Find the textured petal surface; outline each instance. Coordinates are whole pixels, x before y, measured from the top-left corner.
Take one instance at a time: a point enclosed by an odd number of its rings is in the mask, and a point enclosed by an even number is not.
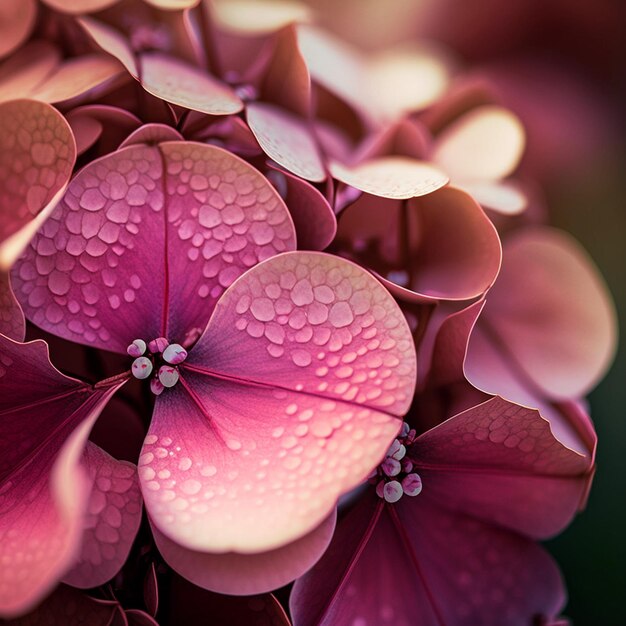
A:
[[[25,334],[25,321],[23,312],[13,293],[8,274],[0,272],[0,333],[8,337],[17,341],[23,341]]]
[[[0,336],[0,440],[2,447],[0,470],[0,560],[3,564],[0,579],[0,615],[11,616],[28,610],[50,590],[71,563],[80,545],[83,513],[89,491],[89,480],[80,467],[80,458],[90,429],[114,389],[94,389],[83,383],[66,377],[53,368],[49,361],[46,344],[40,341],[19,344]]]
[[[27,227],[35,217],[41,214],[40,220],[45,217],[68,183],[76,157],[76,146],[69,126],[61,114],[47,104],[28,100],[15,100],[0,104],[0,266],[9,267],[32,234]]]
[[[35,24],[37,12],[37,5],[36,0],[4,0],[0,5],[0,57],[1,57],[11,52],[27,39]]]
[[[283,545],[310,531],[329,514],[338,496],[363,480],[382,455],[399,426],[397,417],[407,411],[415,384],[415,355],[409,329],[394,300],[370,274],[349,262],[325,254],[296,252],[279,256],[262,263],[242,276],[222,298],[205,332],[182,367],[181,384],[159,397],[140,463],[140,477],[146,505],[154,523],[172,539],[189,548],[207,551],[257,552]]]
[[[175,58],[154,52],[141,55],[140,60],[140,81],[145,89],[151,94],[168,102],[190,109],[214,115],[227,115],[236,113],[242,110],[243,104],[237,95],[227,86],[202,71]]]
[[[117,602],[93,599],[82,592],[69,586],[61,585],[38,607],[31,613],[5,623],[11,626],[54,626],[58,625],[69,626],[110,626],[118,623],[113,620],[121,615],[121,610]]]
[[[265,153],[288,171],[309,181],[318,182],[325,180],[326,174],[320,153],[311,131],[304,120],[293,115],[285,110],[269,104],[261,103],[250,103],[247,108],[247,119],[249,126]]]
[[[531,536],[543,538],[560,532],[579,509],[584,500],[591,477],[591,459],[569,449],[559,442],[551,432],[549,422],[537,412],[496,397],[450,419],[422,435],[410,451],[427,495],[442,506]]]
[[[502,353],[524,385],[527,380],[540,398],[541,394],[550,399],[564,399],[585,395],[605,373],[613,357],[616,343],[616,321],[612,302],[607,289],[588,256],[574,240],[564,233],[550,229],[527,229],[507,239],[505,243],[502,272],[490,294],[480,322],[495,350]],[[483,359],[471,343],[466,366],[469,380],[489,393],[501,393],[499,371]],[[503,379],[511,375],[502,370]]]
[[[337,230],[337,222],[334,212],[326,199],[317,189],[307,182],[287,172],[277,170],[267,175],[274,182],[279,190],[287,188],[283,196],[292,217],[296,231],[299,250],[323,250],[332,242]]]
[[[136,467],[129,462],[116,460],[94,444],[88,443],[83,456],[83,465],[87,474],[91,478],[93,485],[85,515],[81,551],[77,562],[69,573],[64,576],[64,582],[80,588],[89,588],[101,585],[115,576],[126,560],[140,524],[142,505]]]
[[[523,126],[514,114],[500,107],[486,105],[477,108],[464,115],[443,131],[438,138],[431,158],[438,165],[456,182],[479,180],[494,180],[506,177],[516,168],[524,149],[525,137]]]
[[[380,500],[368,493],[340,523],[331,546],[319,563],[295,584],[290,603],[295,626],[375,626],[437,626],[451,624],[462,626],[495,626],[531,623],[535,613],[553,614],[564,604],[564,591],[558,571],[548,555],[543,550],[519,536],[461,515],[453,515],[431,504],[420,496],[402,499],[395,507],[382,504]]]
[[[237,595],[247,595],[261,593],[282,587],[303,574],[321,557],[331,540],[335,526],[335,511],[320,526],[296,541],[271,551],[254,554],[239,554],[235,553],[215,554],[189,550],[169,539],[153,526],[153,532],[156,544],[162,556],[171,567],[185,578],[199,586],[216,592]]]
[[[394,294],[405,299],[430,299],[461,300],[473,298],[485,292],[495,280],[499,270],[501,258],[501,246],[496,230],[479,205],[466,193],[451,186],[425,196],[409,200],[406,204],[369,195],[362,196],[340,216],[337,240],[340,252],[355,258],[377,273]]]
[[[247,626],[290,626],[290,622],[280,604],[273,595],[267,594],[245,597],[233,597],[210,592],[193,585],[180,576],[174,576],[171,582],[169,601],[166,606],[167,623],[174,624],[185,624],[185,626],[206,626],[206,614],[210,615],[210,626],[232,626],[241,624]]]
[[[448,177],[435,167],[427,163],[404,157],[390,156],[370,160],[351,166],[334,161],[330,163],[329,169],[335,179],[370,194],[392,199],[406,199],[429,194],[444,186],[448,181]]]
[[[251,166],[220,148],[189,142],[166,142],[157,147],[139,145],[126,147],[85,167],[73,180],[62,201],[13,272],[14,289],[30,320],[45,329],[69,339],[123,353],[135,338],[147,340],[162,336],[181,343],[188,331],[203,331],[217,299],[235,278],[262,259],[295,247],[294,229],[285,205],[269,182]]]

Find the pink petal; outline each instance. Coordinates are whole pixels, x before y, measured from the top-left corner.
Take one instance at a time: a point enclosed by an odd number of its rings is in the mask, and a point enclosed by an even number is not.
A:
[[[311,130],[303,119],[297,117],[285,110],[270,104],[254,102],[248,105],[246,111],[248,124],[265,153],[280,165],[294,174],[312,182],[320,182],[326,180],[326,173],[319,150]]]
[[[0,185],[0,267],[8,268],[52,209],[68,183],[76,157],[76,146],[69,126],[61,114],[47,104],[28,100],[16,100],[0,104]]]
[[[590,440],[587,436],[589,418],[573,419],[543,395],[541,391],[528,384],[528,379],[524,376],[520,376],[520,371],[508,352],[502,350],[502,344],[493,340],[493,336],[485,330],[484,325],[479,321],[473,329],[469,345],[464,368],[467,379],[481,390],[497,389],[498,394],[519,404],[538,409],[543,417],[549,420],[554,435],[567,447],[590,457],[594,446],[594,439]]]
[[[510,364],[507,369],[518,367],[523,377],[531,382],[533,394],[556,400],[582,396],[596,385],[612,361],[616,344],[616,324],[614,308],[607,289],[588,256],[576,242],[560,231],[545,229],[525,229],[508,238],[505,243],[502,272],[490,294],[480,325],[488,332],[488,339]],[[501,393],[501,377],[510,376],[504,369],[500,374],[491,367],[486,369],[472,342],[468,354],[467,371],[469,380],[489,393]]]
[[[337,221],[334,213],[328,202],[320,192],[310,184],[288,172],[277,169],[273,172],[268,173],[268,177],[280,190],[284,183],[287,192],[283,196],[294,222],[298,243],[298,249],[303,250],[323,250],[332,242],[337,230]]]
[[[147,3],[157,8],[167,10],[181,10],[191,8],[197,5],[201,0],[146,0]]]
[[[134,131],[120,144],[119,148],[123,148],[131,145],[142,144],[155,145],[167,141],[184,141],[182,135],[175,129],[164,124],[150,123],[142,126]]]
[[[72,14],[79,14],[96,12],[112,6],[121,0],[43,0],[43,2],[55,10]]]
[[[296,541],[270,551],[251,554],[243,554],[232,552],[217,554],[190,550],[176,543],[160,532],[156,526],[152,526],[155,542],[161,554],[170,567],[191,582],[203,588],[220,593],[239,595],[258,594],[282,587],[303,574],[321,557],[331,540],[335,526],[336,513],[334,512],[319,526]]]
[[[214,0],[212,7],[216,20],[221,28],[247,35],[256,35],[272,33],[293,23],[302,23],[310,20],[313,15],[311,8],[298,0],[279,1],[271,0]]]
[[[545,538],[559,532],[569,523],[584,501],[592,475],[590,458],[567,448],[552,435],[549,422],[537,412],[496,397],[450,419],[419,437],[412,449],[414,465],[424,484],[424,494],[443,506],[534,537]]]
[[[0,615],[13,616],[31,608],[47,594],[71,564],[80,546],[83,514],[87,502],[90,486],[88,478],[80,468],[80,459],[90,428],[109,398],[120,385],[95,389],[84,383],[68,378],[53,368],[49,361],[46,343],[40,341],[19,344],[0,336],[0,439],[2,446],[0,473],[0,560],[4,565],[0,578]],[[23,428],[24,423],[30,424],[28,430]]]
[[[206,626],[206,616],[210,614],[211,626],[231,626],[235,624],[249,626],[290,626],[290,622],[280,604],[273,595],[267,594],[245,597],[235,597],[212,593],[193,585],[181,577],[174,575],[171,579],[169,601],[166,605],[166,623],[173,624],[183,624],[187,626]]]
[[[157,52],[141,54],[140,61],[140,82],[147,91],[157,97],[176,105],[213,115],[227,115],[236,113],[242,110],[243,104],[239,97],[227,86],[204,72],[182,61]]]
[[[32,612],[5,623],[11,626],[51,626],[63,624],[63,626],[111,626],[119,624],[116,620],[121,616],[121,609],[118,603],[114,601],[101,600],[93,598],[78,590],[62,584]]]
[[[467,193],[452,187],[447,187],[426,196],[410,200],[404,209],[400,202],[380,199],[372,196],[364,196],[347,209],[340,217],[337,238],[341,252],[353,256],[379,274],[392,293],[404,299],[420,301],[436,299],[449,300],[465,300],[479,296],[487,290],[497,277],[501,258],[501,246],[496,230],[479,205]]]
[[[530,623],[536,613],[555,614],[564,602],[564,592],[559,573],[547,553],[527,540],[514,534],[460,515],[454,515],[431,505],[420,496],[403,499],[396,505],[384,505],[379,499],[367,494],[339,525],[329,549],[315,567],[295,584],[289,601],[295,626],[352,626],[358,623],[436,626],[447,623],[462,626],[500,626],[504,623]]]
[[[55,103],[66,101],[90,93],[94,93],[110,84],[124,73],[124,69],[117,60],[103,54],[91,54],[72,59],[61,64],[48,78],[31,91],[29,97],[46,102]]]
[[[188,331],[202,332],[219,296],[237,276],[262,259],[295,247],[294,228],[284,203],[266,179],[251,166],[220,148],[191,142],[166,142],[158,146],[132,145],[91,163],[74,178],[62,202],[33,242],[13,274],[16,294],[29,318],[39,326],[65,338],[122,353],[135,338],[150,339],[161,336],[182,344]],[[40,249],[46,249],[45,266],[41,265]],[[96,328],[89,311],[98,311]],[[168,177],[163,181],[162,166],[167,166]]]
[[[441,387],[454,384],[465,379],[464,372],[464,364],[471,333],[484,306],[484,301],[479,301],[467,308],[451,315],[443,322],[437,334],[433,351],[431,366],[428,376],[429,385],[435,387]]]
[[[346,184],[373,195],[393,199],[406,199],[429,194],[443,187],[448,181],[448,177],[435,167],[425,162],[398,156],[388,156],[369,160],[352,166],[335,161],[331,161],[329,168],[334,178]]]
[[[19,54],[13,55],[3,62],[0,68],[0,102],[26,96],[52,72],[60,62],[60,54],[56,47],[46,41],[34,41],[27,44],[20,49]]]
[[[20,342],[24,340],[25,334],[25,322],[24,315],[21,308],[14,295],[10,282],[9,275],[4,273],[0,272],[0,333],[10,338]]]
[[[275,104],[292,112],[304,118],[308,117],[311,107],[311,83],[308,69],[298,47],[296,28],[292,25],[285,28],[274,36],[274,48],[262,80],[259,99],[263,101]]]
[[[89,17],[81,17],[76,20],[100,48],[114,57],[124,65],[128,71],[133,77],[137,78],[139,73],[134,53],[125,37],[120,32],[108,25]]]
[[[498,180],[511,174],[520,161],[525,145],[525,135],[523,126],[517,117],[510,111],[493,105],[483,105],[468,112],[444,130],[438,137],[431,157],[433,161],[445,171],[454,182],[481,180]]]
[[[484,207],[490,209],[507,216],[523,213],[527,206],[528,200],[520,186],[511,181],[502,181],[497,183],[489,181],[485,182],[463,183],[463,188],[467,191]]]
[[[254,267],[224,294],[205,332],[181,368],[181,383],[159,397],[140,464],[140,477],[146,505],[154,524],[174,541],[186,547],[202,551],[251,553],[273,549],[303,536],[328,516],[338,497],[362,481],[385,452],[400,425],[397,417],[408,410],[415,383],[415,356],[410,332],[396,303],[371,275],[352,263],[325,254],[300,252],[281,255]]]
[[[89,443],[85,449],[83,463],[88,475],[93,479],[93,485],[84,519],[84,529],[79,558],[69,573],[64,576],[64,582],[79,588],[89,588],[101,585],[115,576],[126,561],[140,524],[142,507],[140,490],[135,466],[125,461],[117,461],[97,446]]]
[[[37,5],[35,0],[4,0],[0,5],[0,57],[5,56],[17,48],[27,39],[35,24],[37,13]]]
[[[97,142],[96,155],[104,155],[117,149],[130,132],[136,130],[142,124],[137,116],[122,108],[106,105],[84,105],[73,109],[66,114],[66,119],[72,128],[77,144],[77,150],[80,155]],[[106,133],[102,132],[106,126]]]
[[[439,51],[412,43],[388,48],[371,58],[368,70],[369,84],[371,91],[372,108],[378,110],[379,116],[389,120],[395,120],[406,114],[425,108],[440,98],[448,85],[450,68],[447,61]]]

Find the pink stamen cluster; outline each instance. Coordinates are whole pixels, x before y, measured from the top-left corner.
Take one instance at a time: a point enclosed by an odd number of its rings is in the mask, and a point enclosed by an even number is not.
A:
[[[155,395],[159,395],[167,388],[173,387],[179,381],[179,374],[177,366],[187,358],[188,353],[180,344],[174,343],[170,344],[166,338],[160,337],[147,343],[141,339],[134,340],[127,348],[127,353],[135,359],[131,367],[131,371],[134,377],[141,380],[149,378],[158,364],[158,369],[155,375],[150,379],[150,389]]]
[[[391,444],[382,463],[372,473],[369,478],[369,482],[376,485],[376,492],[379,497],[389,503],[395,503],[404,495],[414,497],[422,491],[422,482],[420,476],[413,471],[413,463],[407,455],[407,450],[416,438],[416,431],[410,428],[407,423],[403,422],[402,429],[399,435]]]

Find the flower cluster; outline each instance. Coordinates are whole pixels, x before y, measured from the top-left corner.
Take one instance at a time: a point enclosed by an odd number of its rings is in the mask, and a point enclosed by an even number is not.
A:
[[[536,541],[559,533],[584,505],[594,472],[595,432],[582,400],[611,364],[616,334],[611,298],[587,256],[568,235],[548,227],[532,181],[517,176],[525,147],[525,129],[515,113],[463,83],[446,57],[422,46],[365,55],[314,25],[314,13],[298,3],[228,0],[5,0],[0,17],[0,616],[15,624],[199,624],[207,614],[217,623],[310,626],[556,624],[566,594],[558,568]]]

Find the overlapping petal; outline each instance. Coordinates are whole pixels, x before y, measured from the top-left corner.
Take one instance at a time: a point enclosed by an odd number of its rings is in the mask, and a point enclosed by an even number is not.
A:
[[[21,308],[14,295],[10,282],[10,278],[8,274],[0,272],[0,334],[4,335],[17,341],[23,341],[25,336],[25,319]]]
[[[294,540],[318,525],[330,512],[338,496],[360,482],[381,457],[400,424],[397,417],[407,411],[415,382],[415,357],[410,334],[400,310],[380,284],[366,272],[349,262],[320,253],[291,253],[271,258],[246,273],[223,295],[204,334],[181,367],[181,384],[159,397],[142,456],[140,474],[148,513],[161,531],[181,545],[198,550],[252,552],[266,551]]]
[[[47,104],[30,100],[14,100],[0,104],[0,267],[6,270],[20,253],[29,240],[54,207],[69,181],[76,157],[76,148],[70,127],[61,114]]]
[[[41,600],[71,565],[80,547],[83,527],[83,514],[89,495],[90,481],[80,467],[80,459],[90,429],[99,413],[119,384],[95,388],[63,375],[51,366],[45,343],[40,341],[20,344],[0,336],[0,422],[2,449],[2,461],[0,465],[0,549],[3,566],[0,582],[0,613],[4,616],[12,616],[24,612]]]
[[[57,209],[39,233],[13,272],[14,289],[30,320],[48,331],[75,341],[123,353],[134,339],[164,336],[181,343],[190,331],[202,332],[218,297],[245,269],[270,256],[295,247],[293,224],[283,201],[271,185],[254,168],[220,148],[191,142],[166,142],[157,146],[131,145],[88,165],[73,180]]]

